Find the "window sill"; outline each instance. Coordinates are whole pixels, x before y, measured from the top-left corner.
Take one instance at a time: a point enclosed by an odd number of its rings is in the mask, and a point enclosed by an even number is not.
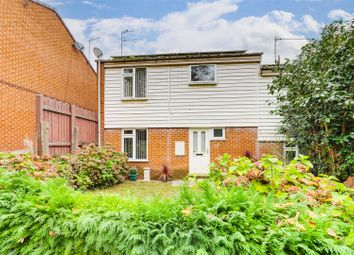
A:
[[[227,139],[225,138],[216,138],[212,137],[214,138],[210,138],[210,140],[221,141],[223,141]]]
[[[149,162],[149,160],[147,159],[128,159],[129,164],[130,162],[134,163],[145,162]]]
[[[217,82],[192,82],[187,85],[191,86],[213,86],[217,85]]]
[[[121,101],[146,101],[149,99],[147,98],[121,98]]]

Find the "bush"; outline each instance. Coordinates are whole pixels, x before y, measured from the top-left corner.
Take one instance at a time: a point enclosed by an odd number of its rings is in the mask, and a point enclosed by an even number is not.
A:
[[[97,187],[107,187],[124,181],[128,168],[127,157],[122,153],[113,151],[113,148],[107,147],[97,147],[94,145],[83,146],[76,154],[70,154],[59,157],[52,157],[48,155],[44,155],[40,158],[38,155],[26,154],[22,155],[2,154],[0,156],[0,166],[6,167],[11,171],[23,171],[32,176],[38,179],[45,179],[59,177],[67,179],[70,185],[75,188],[84,190]]]
[[[353,84],[354,78],[354,60],[353,56],[354,48],[354,19],[345,22],[337,21],[324,27],[320,39],[312,40],[302,48],[300,54],[292,61],[288,60],[280,70],[276,70],[280,74],[269,87],[270,91],[275,97],[275,113],[282,117],[280,132],[286,137],[290,145],[298,145],[301,151],[311,156],[315,167],[311,170],[316,174],[324,173],[335,176],[343,181],[354,174],[354,94]]]
[[[224,186],[254,186],[259,192],[264,193],[275,192],[277,195],[290,198],[294,194],[304,194],[302,200],[309,203],[314,206],[319,203],[330,203],[335,204],[339,202],[343,202],[347,200],[352,201],[350,197],[349,189],[346,188],[344,184],[337,182],[335,177],[329,176],[323,174],[318,177],[309,172],[313,167],[312,163],[307,159],[310,157],[301,155],[292,160],[290,164],[286,165],[276,157],[269,155],[263,157],[260,161],[252,162],[249,158],[245,157],[235,159],[231,159],[230,155],[226,154],[218,159],[218,162],[211,164],[211,172],[210,176],[212,180]],[[354,218],[354,211],[351,213]]]
[[[312,165],[303,157],[298,163],[292,163],[294,167],[282,166],[278,160],[268,156],[259,163],[254,163],[244,158],[233,161],[226,155],[213,167],[211,180],[198,181],[195,187],[181,187],[180,197],[175,199],[162,199],[158,197],[149,202],[75,191],[66,185],[65,181],[56,178],[45,181],[37,180],[19,171],[10,172],[3,170],[0,175],[0,254],[196,254],[354,254],[353,202],[349,195],[349,191],[337,183],[327,178],[323,179],[326,183],[335,185],[330,192],[331,198],[314,202],[305,195],[307,185],[297,184],[298,192],[284,191],[282,187],[284,174],[290,178],[289,183],[297,176],[307,175],[307,168]],[[235,182],[226,184],[225,179],[245,177],[247,182]],[[322,177],[316,177],[320,184],[322,186]],[[271,183],[277,186],[272,189]],[[284,173],[292,169],[292,173]]]

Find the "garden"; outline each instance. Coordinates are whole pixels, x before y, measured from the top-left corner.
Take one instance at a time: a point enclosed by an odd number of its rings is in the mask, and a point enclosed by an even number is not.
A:
[[[114,192],[117,187],[129,186],[129,181],[123,181],[129,175],[126,156],[109,148],[102,148],[91,145],[85,147],[76,154],[57,157],[45,156],[0,154],[0,254],[219,254],[354,254],[354,215],[353,190],[348,189],[333,177],[324,175],[316,176],[311,173],[313,166],[307,156],[300,156],[287,164],[272,156],[268,155],[257,161],[244,157],[234,159],[225,154],[210,166],[210,175],[208,179],[187,178],[181,187],[174,187],[173,195],[152,195],[145,199],[140,199],[126,193]]]
[[[271,155],[266,155],[257,160],[246,157],[234,158],[226,154],[219,157],[210,167],[210,175],[204,180],[189,175],[180,187],[173,187],[169,184],[156,182],[146,183],[125,181],[134,172],[129,169],[127,156],[108,147],[85,146],[75,154],[53,157],[46,155],[40,157],[32,154],[16,155],[0,153],[0,254],[41,254],[119,255],[132,254],[194,254],[198,255],[257,254],[304,254],[317,255],[328,254],[349,255],[354,254],[354,190],[345,187],[341,181],[353,176],[354,152],[353,142],[354,135],[353,62],[353,21],[345,23],[336,22],[324,28],[320,40],[314,40],[304,46],[298,58],[277,68],[279,75],[268,88],[276,99],[275,113],[283,117],[281,132],[290,144],[299,146],[301,151],[311,157],[300,155],[286,163]]]

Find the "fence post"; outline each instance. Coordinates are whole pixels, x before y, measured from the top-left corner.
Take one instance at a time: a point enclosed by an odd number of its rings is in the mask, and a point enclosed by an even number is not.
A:
[[[36,148],[35,152],[39,155],[43,154],[42,146],[41,129],[42,129],[41,124],[44,118],[43,117],[43,95],[41,94],[37,94],[36,97]]]
[[[78,148],[78,129],[76,125],[75,126],[76,120],[76,112],[77,110],[75,105],[71,104],[71,152],[74,153]]]
[[[42,121],[41,124],[41,151],[42,149],[41,153],[44,154],[49,154],[49,123],[44,121]]]

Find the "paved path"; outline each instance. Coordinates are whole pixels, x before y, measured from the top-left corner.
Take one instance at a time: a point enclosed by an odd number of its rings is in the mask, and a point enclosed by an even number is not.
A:
[[[172,186],[182,186],[184,183],[184,181],[182,180],[173,180],[171,183]],[[195,184],[195,182],[193,181],[189,181],[189,186],[194,186]]]

